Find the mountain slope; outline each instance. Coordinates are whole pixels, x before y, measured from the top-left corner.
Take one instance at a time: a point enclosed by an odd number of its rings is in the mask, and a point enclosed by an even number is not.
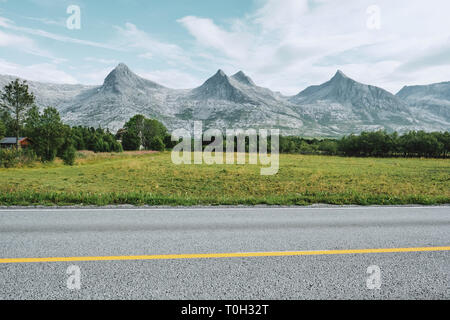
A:
[[[226,129],[241,128],[280,128],[293,134],[297,134],[303,126],[303,122],[298,115],[290,107],[286,102],[268,89],[256,86],[252,80],[241,71],[232,77],[227,76],[222,70],[218,70],[216,74],[199,87],[192,90],[183,96],[179,96],[177,102],[179,106],[183,106],[178,116],[185,119],[198,120],[202,120],[208,128]]]
[[[160,120],[171,130],[191,127],[194,120],[202,120],[205,128],[215,128],[223,130],[229,128],[267,128],[279,128],[285,134],[312,136],[336,136],[368,130],[382,129],[405,131],[414,129],[441,130],[449,130],[448,118],[450,87],[449,83],[420,87],[407,87],[395,96],[380,88],[359,83],[347,77],[340,71],[329,81],[321,85],[309,87],[293,97],[286,97],[269,89],[257,86],[253,80],[241,71],[230,77],[220,70],[199,87],[191,90],[177,90],[168,88],[137,76],[125,64],[119,64],[106,78],[101,86],[65,85],[29,82],[30,89],[36,96],[38,105],[42,107],[50,105],[58,108],[64,121],[72,125],[99,126],[117,130],[132,116],[139,113]],[[0,76],[1,88],[16,77],[11,76]]]
[[[410,107],[411,111],[416,117],[432,124],[436,124],[437,123],[442,124],[443,128],[450,128],[450,82],[443,82],[429,85],[413,86],[406,86],[398,92],[396,96],[406,102]]]
[[[94,126],[106,126],[114,130],[121,128],[126,121],[133,115],[140,113],[163,120],[170,117],[170,112],[166,107],[165,101],[167,95],[171,90],[149,80],[144,79],[134,74],[125,64],[119,64],[106,78],[102,86],[92,88],[83,92],[68,103],[64,104],[61,110],[62,116],[64,120],[74,124]]]
[[[61,106],[71,102],[79,95],[88,90],[96,87],[94,86],[78,85],[58,84],[48,83],[44,83],[32,81],[27,81],[30,91],[34,93],[36,97],[36,101],[37,105],[42,106],[52,106],[60,109]],[[18,78],[19,77],[12,76],[6,75],[0,75],[0,90],[3,90],[4,86]],[[18,79],[23,80],[22,81],[27,79]]]
[[[332,79],[321,85],[313,86],[309,87],[295,96],[288,99],[293,103],[298,106],[297,111],[305,117],[309,117],[314,120],[319,124],[335,129],[337,134],[339,131],[354,132],[382,128],[393,130],[400,130],[417,125],[412,116],[406,104],[397,97],[383,89],[373,86],[362,84],[346,76],[342,71],[338,71]]]

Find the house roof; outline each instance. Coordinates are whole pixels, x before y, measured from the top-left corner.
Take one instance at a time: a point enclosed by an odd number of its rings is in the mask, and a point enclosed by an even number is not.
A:
[[[6,137],[0,141],[0,144],[16,144],[17,142],[15,137]],[[27,139],[24,137],[19,137],[19,142],[24,139]]]

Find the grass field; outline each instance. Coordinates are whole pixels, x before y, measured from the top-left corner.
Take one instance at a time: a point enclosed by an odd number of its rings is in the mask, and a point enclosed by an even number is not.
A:
[[[260,176],[260,166],[248,165],[186,165],[178,166],[171,164],[170,153],[83,154],[74,167],[63,166],[59,161],[52,164],[37,164],[32,168],[0,169],[0,205],[97,205],[120,204],[147,205],[254,205],[258,204],[279,205],[305,205],[317,203],[333,204],[384,205],[413,204],[439,204],[450,203],[450,161],[431,159],[394,159],[348,158],[321,156],[281,155],[279,174],[274,176]]]

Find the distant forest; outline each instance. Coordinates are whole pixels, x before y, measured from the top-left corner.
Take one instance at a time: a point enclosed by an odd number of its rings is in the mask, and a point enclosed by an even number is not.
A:
[[[363,132],[359,135],[354,135],[346,136],[340,139],[327,139],[323,140],[315,139],[305,139],[297,137],[280,137],[280,153],[286,153],[337,155],[355,157],[426,157],[445,158],[450,156],[450,132],[435,132],[429,133],[422,131],[414,131],[401,135],[397,133],[388,133],[385,131],[379,131],[375,132]]]
[[[279,143],[279,149],[280,153],[285,154],[323,155],[355,157],[417,157],[440,158],[446,158],[450,156],[450,132],[435,132],[429,133],[422,131],[412,131],[402,135],[395,132],[391,133],[384,131],[377,131],[375,132],[363,132],[359,135],[351,135],[336,139],[332,139],[328,138],[324,139],[319,138],[311,139],[294,136],[280,136]],[[249,152],[249,138],[247,137],[245,141],[245,150]],[[270,152],[271,146],[270,136],[268,142],[268,152]],[[224,150],[226,147],[226,137],[223,137],[224,143]],[[237,151],[237,138],[235,138],[235,151]],[[207,146],[211,142],[204,142],[203,147]]]

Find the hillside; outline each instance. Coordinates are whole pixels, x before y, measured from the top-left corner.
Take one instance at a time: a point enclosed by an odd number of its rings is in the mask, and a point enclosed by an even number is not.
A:
[[[348,77],[339,70],[332,79],[323,84],[309,87],[295,96],[288,97],[259,86],[247,75],[242,70],[230,77],[220,70],[198,87],[190,90],[181,90],[171,89],[136,75],[124,64],[119,64],[106,78],[103,84],[98,86],[70,85],[29,82],[30,88],[36,94],[38,106],[55,106],[60,112],[64,121],[72,125],[99,126],[117,130],[133,115],[140,114],[160,120],[171,130],[181,128],[191,127],[194,120],[202,120],[206,128],[268,128],[277,128],[282,130],[283,134],[311,136],[337,136],[369,130],[384,129],[401,132],[422,129],[433,131],[449,130],[450,84],[442,84],[420,87],[406,87],[396,95],[374,86],[362,84]],[[0,75],[1,88],[16,77]]]

